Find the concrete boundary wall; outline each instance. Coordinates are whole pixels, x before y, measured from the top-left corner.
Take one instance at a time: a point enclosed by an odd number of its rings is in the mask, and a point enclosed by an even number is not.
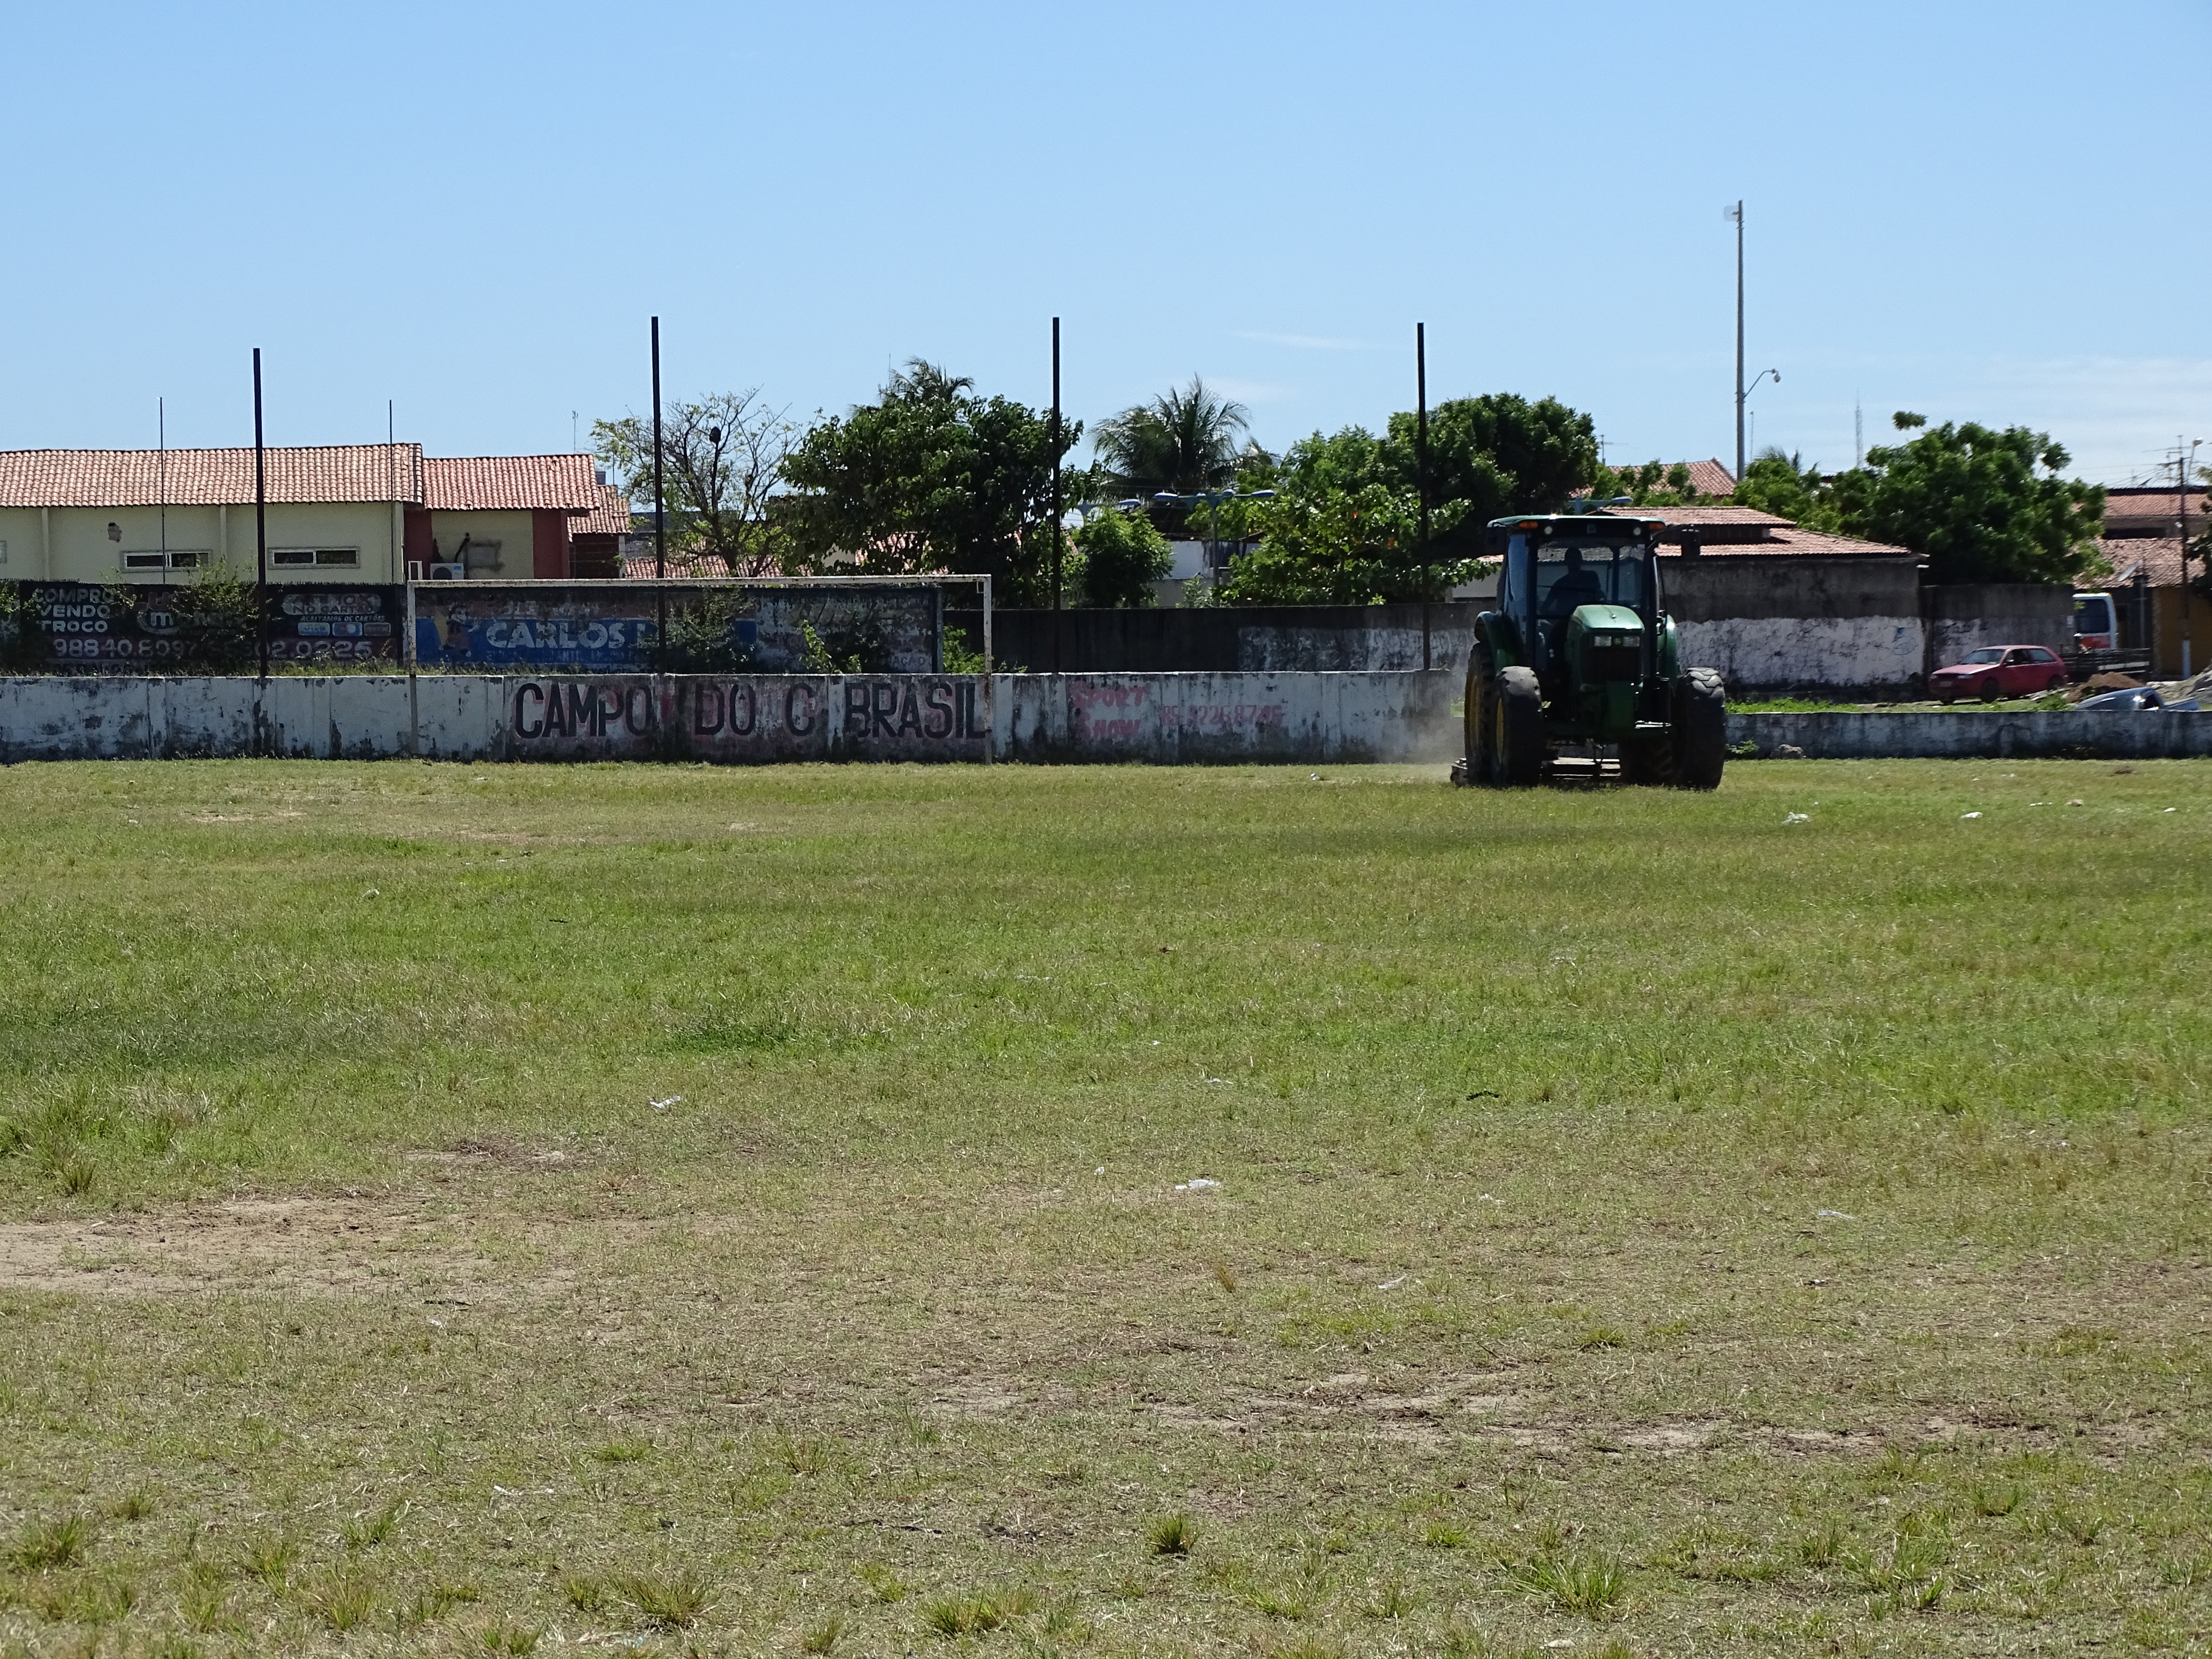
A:
[[[1938,712],[1845,712],[1730,714],[1727,723],[1730,744],[1754,744],[1760,757],[1771,757],[1784,745],[1797,748],[1808,758],[2185,758],[2212,757],[2212,713],[2189,713],[2060,710],[2018,712],[1963,710]]]
[[[273,756],[302,758],[419,757],[460,761],[668,759],[750,764],[806,759],[1155,763],[1446,761],[1458,752],[1455,675],[1416,671],[1376,673],[787,676],[452,675],[247,678],[32,678],[0,680],[0,761]]]
[[[0,680],[0,761],[243,757],[258,753],[301,758],[420,757],[454,761],[668,759],[747,763],[812,759],[1163,763],[1449,762],[1461,749],[1455,674],[1407,672],[902,676],[349,676],[252,678],[33,678]],[[1770,757],[1787,744],[1814,758],[2066,757],[2126,758],[2212,757],[2212,714],[1960,710],[1915,713],[1747,714],[1729,716],[1729,741]]]

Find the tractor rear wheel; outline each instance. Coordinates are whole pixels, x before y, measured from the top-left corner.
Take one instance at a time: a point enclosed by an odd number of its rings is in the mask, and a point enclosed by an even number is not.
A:
[[[1464,701],[1464,751],[1463,773],[1466,783],[1488,787],[1495,783],[1493,762],[1491,751],[1491,719],[1487,691],[1492,672],[1488,648],[1478,644],[1471,653]]]
[[[1540,781],[1545,754],[1540,688],[1534,670],[1518,665],[1506,668],[1494,677],[1491,685],[1492,763],[1497,782],[1509,787],[1531,787]]]
[[[1676,781],[1680,787],[1711,790],[1720,784],[1726,757],[1726,697],[1724,683],[1717,672],[1706,668],[1691,669],[1680,684],[1677,693],[1674,745],[1676,760]]]

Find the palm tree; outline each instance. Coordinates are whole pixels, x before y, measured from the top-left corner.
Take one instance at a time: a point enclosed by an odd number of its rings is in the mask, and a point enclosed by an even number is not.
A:
[[[1249,412],[1241,404],[1210,392],[1195,374],[1187,387],[1176,389],[1102,422],[1094,443],[1122,491],[1146,497],[1161,491],[1190,493],[1221,488],[1235,479],[1240,461],[1240,441],[1248,433]]]
[[[973,377],[951,375],[945,368],[917,358],[909,360],[904,370],[893,374],[881,393],[885,401],[931,402],[950,402],[975,387]]]

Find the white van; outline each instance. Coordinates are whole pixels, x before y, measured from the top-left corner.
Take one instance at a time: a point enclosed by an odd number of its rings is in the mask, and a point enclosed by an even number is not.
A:
[[[2074,595],[2072,623],[2076,649],[2084,652],[2106,652],[2118,649],[2116,605],[2112,594],[2101,592],[2078,592]]]

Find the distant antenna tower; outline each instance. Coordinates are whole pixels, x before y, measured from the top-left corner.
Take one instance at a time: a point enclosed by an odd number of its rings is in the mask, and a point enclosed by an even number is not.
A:
[[[1863,404],[1855,393],[1855,424],[1854,470],[1863,467]]]

